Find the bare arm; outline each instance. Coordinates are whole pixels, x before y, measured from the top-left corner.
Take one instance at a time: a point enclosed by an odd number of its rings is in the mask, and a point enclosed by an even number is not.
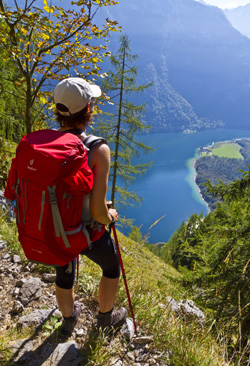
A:
[[[90,212],[92,217],[97,221],[103,224],[110,224],[112,221],[112,217],[109,215],[111,214],[116,222],[118,218],[118,212],[114,209],[108,209],[106,199],[108,184],[108,180],[110,165],[110,148],[105,144],[96,147],[93,154],[92,163],[94,177],[94,181],[93,188],[91,193],[90,206]]]

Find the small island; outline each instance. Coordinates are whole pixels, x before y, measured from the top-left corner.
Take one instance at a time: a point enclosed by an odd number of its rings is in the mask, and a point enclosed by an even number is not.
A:
[[[199,156],[195,162],[194,166],[197,174],[196,173],[195,181],[199,188],[203,198],[208,205],[210,210],[213,210],[216,206],[217,200],[207,193],[207,188],[204,184],[209,180],[213,186],[220,181],[226,184],[240,178],[242,174],[242,171],[248,171],[250,163],[250,139],[243,138],[245,139],[238,139],[231,141],[227,141],[221,142],[207,146],[203,146],[199,148]]]

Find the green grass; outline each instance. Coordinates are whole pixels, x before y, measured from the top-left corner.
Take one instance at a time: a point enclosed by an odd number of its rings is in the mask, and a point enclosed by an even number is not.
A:
[[[170,312],[168,305],[167,297],[170,296],[176,300],[192,298],[182,287],[183,275],[171,266],[166,264],[152,253],[145,247],[118,233],[119,243],[131,299],[138,329],[142,335],[149,335],[154,337],[150,347],[163,353],[163,362],[178,366],[222,366],[229,365],[226,360],[226,347],[216,340],[211,327],[212,320],[207,322],[207,326],[203,327],[193,321],[188,320],[184,317],[177,317],[175,313]],[[98,266],[92,263],[89,259],[82,257],[80,263],[79,281],[75,288],[76,292],[87,298],[96,306],[98,287],[101,274]],[[109,348],[101,339],[91,346],[91,354],[87,361],[84,365],[108,365],[107,360],[113,358],[115,353],[119,354],[119,344],[117,339]],[[8,225],[0,215],[0,229],[1,239],[8,240],[10,249],[16,253],[20,254],[20,246],[17,242],[14,225]],[[7,365],[9,357],[7,343],[21,337],[20,333],[13,334],[13,327],[12,333],[7,331],[0,336],[0,344],[3,352],[1,361]],[[117,298],[117,306],[124,306],[129,310],[128,302],[122,277]]]
[[[239,144],[235,143],[218,143],[212,150],[212,154],[219,157],[232,158],[237,159],[244,160],[244,158],[241,154],[240,151],[241,147]]]
[[[205,155],[205,157],[209,155],[208,154],[204,152],[202,152],[200,156],[204,157]],[[206,149],[212,152],[212,149],[208,148]]]

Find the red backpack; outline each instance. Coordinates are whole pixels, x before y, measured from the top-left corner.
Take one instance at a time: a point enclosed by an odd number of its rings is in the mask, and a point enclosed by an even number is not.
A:
[[[88,163],[88,149],[78,137],[71,133],[66,133],[53,130],[41,130],[30,133],[22,138],[17,148],[16,156],[13,160],[5,192],[6,199],[16,199],[16,218],[20,242],[27,258],[33,261],[51,265],[65,265],[74,259],[82,250],[87,248],[93,238],[91,238],[85,224],[81,219],[82,213],[84,196],[90,194],[93,184],[93,175]]]

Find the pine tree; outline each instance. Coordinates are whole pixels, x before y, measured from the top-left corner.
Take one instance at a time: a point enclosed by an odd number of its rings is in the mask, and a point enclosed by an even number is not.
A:
[[[220,182],[214,186],[208,181],[207,186],[209,193],[220,200],[217,204],[216,209],[212,211],[201,221],[193,221],[192,230],[178,231],[178,235],[172,235],[175,240],[173,248],[176,259],[183,265],[182,262],[191,259],[190,273],[186,271],[184,281],[186,285],[198,294],[197,302],[212,312],[217,324],[217,329],[223,329],[223,336],[227,339],[229,355],[233,358],[244,356],[245,349],[249,359],[250,317],[250,288],[249,284],[250,278],[250,169],[242,174],[242,178],[226,184]],[[188,224],[196,215],[192,215],[188,222]]]
[[[148,88],[151,84],[136,86],[137,67],[133,65],[138,56],[131,54],[130,45],[130,41],[127,35],[120,36],[120,47],[115,55],[110,56],[111,65],[111,69],[104,81],[102,88],[104,92],[108,93],[110,97],[109,103],[115,106],[115,112],[104,112],[98,124],[98,133],[106,137],[111,148],[111,156],[112,160],[110,178],[112,183],[111,194],[111,199],[114,205],[115,199],[121,204],[131,204],[133,201],[140,202],[141,198],[134,192],[128,191],[128,187],[133,183],[136,175],[144,173],[151,163],[139,164],[134,164],[134,158],[138,158],[141,152],[147,153],[153,150],[141,142],[137,135],[140,132],[146,132],[151,128],[143,123],[142,119],[142,115],[145,109],[145,105],[136,105],[130,100],[134,98],[136,93],[140,93],[146,88]],[[117,193],[119,197],[117,200]]]

